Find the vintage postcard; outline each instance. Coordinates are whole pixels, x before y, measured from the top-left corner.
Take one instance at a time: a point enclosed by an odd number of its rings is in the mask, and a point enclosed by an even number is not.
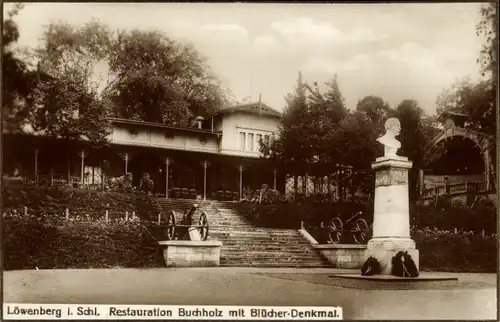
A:
[[[498,121],[497,97],[498,85],[498,3],[142,3],[11,3],[3,5],[1,169],[2,217],[3,320],[71,320],[311,320],[374,319],[379,320],[496,319],[498,310],[497,284],[498,240]]]

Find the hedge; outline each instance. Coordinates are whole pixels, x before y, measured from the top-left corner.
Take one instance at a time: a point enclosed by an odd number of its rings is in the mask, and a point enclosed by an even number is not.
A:
[[[353,202],[340,202],[329,204],[320,204],[304,201],[297,204],[269,204],[241,203],[237,206],[243,213],[247,214],[249,220],[256,226],[272,228],[284,228],[297,229],[302,222],[311,227],[318,227],[322,221],[326,226],[333,217],[340,216],[344,221],[357,212],[362,211],[364,217],[369,223],[373,223],[373,204],[364,204]],[[496,231],[497,212],[494,203],[488,200],[478,202],[474,207],[470,208],[459,202],[452,202],[445,198],[439,199],[436,204],[425,205],[421,204],[414,204],[410,206],[411,225],[419,228],[432,227],[451,230],[455,229],[462,230],[470,230],[479,232],[483,230],[488,233],[492,233]]]
[[[67,221],[56,221],[38,218],[26,218],[22,216],[11,216],[4,219],[4,270],[25,269],[84,268],[135,267],[161,267],[163,263],[156,240],[147,228],[138,219],[130,221],[121,220],[107,221],[75,217]]]
[[[425,228],[423,229],[413,229],[411,234],[420,252],[420,265],[422,269],[438,271],[467,272],[480,272],[495,273],[497,268],[496,264],[498,252],[497,234],[483,234],[470,231],[454,231]]]
[[[484,234],[472,231],[454,230],[442,230],[435,228],[420,228],[412,227],[410,234],[416,245],[420,253],[420,266],[422,270],[431,271],[472,272],[487,272],[491,273],[496,272],[497,240],[496,234]],[[306,230],[318,243],[323,244],[328,243],[328,233],[326,229],[321,229],[317,227],[312,227]]]
[[[2,190],[3,194],[3,223],[4,269],[63,268],[136,267],[148,267],[161,265],[161,258],[155,238],[159,236],[152,224],[161,210],[154,196],[136,193],[102,192],[69,189],[65,187],[4,186]],[[125,212],[128,212],[131,220],[133,211],[138,219],[125,222]],[[70,213],[68,220],[64,217],[66,207]],[[105,221],[105,210],[108,210],[109,222]],[[23,207],[28,207],[28,216],[24,215]]]

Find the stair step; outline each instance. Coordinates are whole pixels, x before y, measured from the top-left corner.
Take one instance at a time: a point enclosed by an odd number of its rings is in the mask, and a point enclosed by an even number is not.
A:
[[[173,210],[181,214],[193,203],[197,203],[200,207],[194,217],[198,216],[198,212],[204,211],[208,214],[209,230],[209,240],[217,240],[222,242],[221,253],[221,266],[232,267],[331,267],[327,260],[311,247],[310,243],[295,229],[274,229],[263,227],[256,227],[247,219],[246,208],[236,201],[204,201],[189,199],[158,199],[159,204],[165,212]]]
[[[327,264],[323,264],[309,263],[306,264],[302,263],[277,263],[263,262],[247,263],[243,264],[237,263],[222,263],[221,261],[220,266],[223,267],[294,267],[298,268],[300,267],[305,268],[309,267],[322,268],[331,268],[332,266]]]

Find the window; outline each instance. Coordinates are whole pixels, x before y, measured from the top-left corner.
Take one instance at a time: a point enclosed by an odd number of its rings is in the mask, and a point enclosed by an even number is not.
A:
[[[253,151],[254,149],[254,134],[252,133],[248,133],[248,144],[247,146],[249,151]]]
[[[268,135],[264,135],[264,143],[265,141],[266,145],[269,145],[270,141],[270,136]]]
[[[246,146],[246,133],[244,132],[240,132],[240,138],[239,142],[240,150],[245,150]]]

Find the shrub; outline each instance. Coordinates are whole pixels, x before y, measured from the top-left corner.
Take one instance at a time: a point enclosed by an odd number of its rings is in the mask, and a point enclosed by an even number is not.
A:
[[[18,187],[4,186],[2,190],[3,194],[3,212],[9,212],[14,211],[23,212],[22,207],[26,205],[30,214],[45,217],[64,217],[64,212],[67,207],[70,211],[70,216],[76,215],[87,216],[94,218],[102,218],[107,210],[110,214],[116,214],[120,217],[124,217],[127,210],[130,214],[135,211],[136,215],[146,220],[153,220],[161,209],[157,201],[153,196],[138,192],[134,193],[93,191],[69,189],[66,187],[44,187],[28,186]]]
[[[296,204],[289,203],[279,204],[241,204],[242,213],[245,213],[253,224],[257,226],[272,228],[285,228],[296,229],[300,227],[301,222],[305,223],[307,227],[318,227],[322,221],[326,226],[329,221],[335,217],[339,216],[345,220],[357,212],[362,211],[365,219],[371,224],[373,216],[373,206],[367,206],[362,203],[341,201],[329,204],[317,204],[314,199],[309,200],[303,200]]]
[[[476,203],[473,207],[469,207],[459,201],[452,201],[447,198],[439,198],[435,204],[426,205],[418,204],[412,205],[410,209],[411,219],[412,226],[421,227],[435,227],[441,229],[448,230],[456,228],[460,230],[466,230],[479,231],[484,230],[489,233],[496,232],[496,227],[497,213],[495,204],[489,200],[483,200]]]
[[[273,204],[241,203],[242,210],[255,225],[272,228],[299,228],[301,221],[308,227],[318,227],[322,221],[325,227],[332,218],[339,216],[345,220],[360,210],[370,225],[373,221],[373,203],[360,202],[356,200],[350,201],[338,201],[331,203],[324,203],[318,202],[319,199],[311,197],[295,203],[277,203]],[[434,227],[441,229],[449,229],[470,230],[479,232],[483,230],[488,233],[493,233],[496,229],[496,208],[493,202],[486,200],[478,202],[471,208],[457,201],[453,202],[448,199],[440,198],[436,204],[427,205],[419,204],[410,205],[411,224],[417,228]]]
[[[456,232],[451,230],[441,230],[436,228],[412,229],[412,237],[415,241],[420,252],[420,266],[424,269],[428,270],[464,272],[493,272],[496,270],[497,243],[497,236],[493,234],[482,236],[482,234],[471,231],[460,230]]]
[[[497,241],[497,236],[494,234],[485,234],[484,236],[480,233],[462,230],[442,230],[435,228],[420,228],[412,227],[411,232],[411,237],[415,240],[420,258],[420,270],[435,271],[466,272],[487,272],[491,273],[496,271]],[[328,240],[327,230],[316,227],[307,228],[308,233],[321,244],[326,244]]]
[[[140,220],[129,221],[119,220],[108,222],[80,217],[74,217],[68,221],[53,221],[16,216],[4,218],[5,235],[4,240],[4,266],[5,270],[20,269],[32,269],[36,267],[41,269],[60,268],[94,268],[117,267],[151,267],[163,265],[158,246],[154,238]]]

